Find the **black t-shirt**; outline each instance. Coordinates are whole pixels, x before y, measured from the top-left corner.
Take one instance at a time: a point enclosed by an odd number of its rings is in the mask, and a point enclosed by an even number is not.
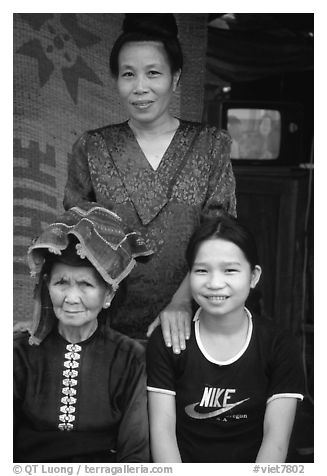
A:
[[[219,362],[208,355],[201,342],[199,331],[199,321],[196,314],[190,339],[187,343],[185,351],[178,355],[165,346],[160,327],[156,329],[150,339],[147,350],[148,390],[172,394],[176,400],[176,434],[182,462],[254,462],[261,444],[263,435],[263,422],[267,402],[279,396],[303,399],[303,374],[297,340],[287,331],[278,327],[271,321],[260,318],[252,318],[248,311],[249,327],[246,343],[237,355],[227,361]]]

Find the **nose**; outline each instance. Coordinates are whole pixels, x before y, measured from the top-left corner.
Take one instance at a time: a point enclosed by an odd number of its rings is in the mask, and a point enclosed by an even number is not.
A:
[[[135,79],[134,92],[136,94],[142,94],[148,91],[148,81],[146,76],[142,75],[138,75]]]
[[[225,286],[225,282],[223,274],[219,272],[213,272],[208,275],[207,286],[210,289],[220,289],[224,287]]]
[[[66,291],[64,299],[64,302],[71,305],[74,304],[79,303],[80,301],[80,296],[77,287],[73,286],[70,286]]]

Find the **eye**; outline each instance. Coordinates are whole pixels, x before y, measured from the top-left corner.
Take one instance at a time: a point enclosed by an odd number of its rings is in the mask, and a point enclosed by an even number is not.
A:
[[[239,270],[234,268],[227,268],[226,270],[225,268],[225,272],[229,274],[237,273]]]
[[[86,287],[94,287],[93,283],[92,283],[89,281],[84,280],[80,282],[80,285]]]
[[[150,70],[148,73],[149,76],[157,76],[162,74],[158,71],[156,70]]]
[[[122,73],[121,72],[121,77],[125,78],[129,78],[133,76],[133,75],[132,71],[126,71]]]
[[[67,280],[64,278],[57,278],[59,279],[55,279],[53,282],[53,284],[59,286],[67,284]]]
[[[193,271],[194,273],[199,274],[203,274],[207,273],[207,270],[203,268],[195,268]]]

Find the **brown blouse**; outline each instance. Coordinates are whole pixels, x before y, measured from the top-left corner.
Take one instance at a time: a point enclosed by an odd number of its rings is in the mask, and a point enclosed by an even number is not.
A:
[[[84,133],[75,144],[68,166],[68,177],[65,191],[64,204],[65,210],[85,200],[96,202],[116,212],[131,227],[140,231],[154,254],[148,262],[138,264],[126,279],[127,297],[112,319],[112,327],[132,337],[144,338],[149,325],[163,308],[168,304],[187,272],[186,262],[184,256],[187,244],[192,233],[199,222],[201,213],[214,214],[220,206],[231,213],[236,215],[235,181],[229,157],[231,140],[227,133],[208,126],[184,121],[181,122],[156,171],[151,167],[127,122],[108,126]]]

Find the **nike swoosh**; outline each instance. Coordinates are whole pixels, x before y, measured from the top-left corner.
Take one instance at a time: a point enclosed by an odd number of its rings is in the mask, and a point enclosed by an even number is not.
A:
[[[213,411],[206,413],[200,413],[194,410],[195,406],[196,406],[200,403],[191,404],[185,407],[185,412],[191,417],[197,419],[205,419],[214,417],[224,413],[228,411],[246,401],[250,399],[248,398],[245,399],[240,401],[232,404],[228,404],[224,407],[222,407],[214,411]]]

